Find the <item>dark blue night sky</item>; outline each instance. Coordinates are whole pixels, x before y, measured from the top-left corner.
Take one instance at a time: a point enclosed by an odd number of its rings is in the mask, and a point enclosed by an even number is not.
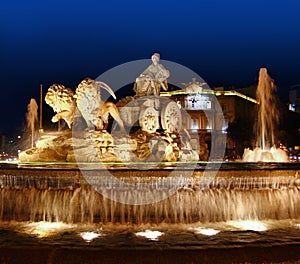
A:
[[[256,84],[259,67],[267,67],[272,78],[274,78],[283,99],[287,99],[288,90],[290,85],[300,84],[300,1],[265,1],[261,0],[243,1],[216,1],[212,0],[202,1],[158,1],[114,1],[12,1],[0,4],[0,30],[1,94],[0,133],[7,133],[21,127],[24,123],[26,107],[31,97],[38,99],[40,82],[44,85],[44,93],[52,83],[60,83],[73,88],[84,78],[88,76],[94,78],[110,68],[129,61],[149,58],[153,52],[159,52],[162,59],[173,61],[190,68],[199,74],[211,87],[224,85],[240,87]]]

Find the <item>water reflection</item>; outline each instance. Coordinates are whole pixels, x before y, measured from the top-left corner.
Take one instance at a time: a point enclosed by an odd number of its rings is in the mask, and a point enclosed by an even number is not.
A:
[[[61,232],[64,231],[74,229],[75,225],[63,223],[64,222],[48,222],[42,221],[40,222],[28,223],[21,225],[21,229],[24,233],[37,236],[39,238],[43,238],[56,235]]]
[[[188,229],[194,232],[196,234],[201,234],[207,236],[212,236],[216,235],[221,231],[217,230],[213,229],[214,228],[190,228],[192,229]]]
[[[248,230],[260,232],[268,230],[267,229],[267,227],[263,223],[259,221],[246,220],[244,221],[228,221],[227,223],[232,226],[233,226],[242,230]]]
[[[86,242],[90,242],[95,239],[101,236],[101,234],[93,232],[81,232],[80,235],[84,241],[85,240]]]
[[[249,247],[258,245],[263,246],[289,245],[299,243],[300,239],[300,219],[292,220],[289,219],[285,220],[251,221],[248,220],[240,221],[207,223],[179,224],[159,224],[155,225],[147,224],[140,225],[120,224],[118,225],[110,223],[106,224],[72,224],[44,222],[33,223],[23,222],[0,222],[0,244],[3,246],[17,245],[28,246],[58,246],[79,247],[92,246],[101,249],[123,248],[122,249],[142,248],[146,249],[151,248],[155,248],[159,245],[160,248],[184,248],[189,247],[205,249],[211,248],[238,247],[242,246]],[[152,241],[156,243],[148,243]]]

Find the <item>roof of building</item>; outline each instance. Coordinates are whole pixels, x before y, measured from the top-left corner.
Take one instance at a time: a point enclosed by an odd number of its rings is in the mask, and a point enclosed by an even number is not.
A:
[[[209,89],[202,89],[202,91],[198,91],[194,92],[186,91],[186,89],[181,89],[183,90],[178,90],[165,92],[161,92],[160,95],[162,96],[169,97],[175,95],[197,94],[209,94],[217,96],[236,96],[244,99],[249,101],[253,103],[257,103],[257,100],[249,96],[239,92],[235,90],[229,90],[227,91],[219,89],[215,90]]]

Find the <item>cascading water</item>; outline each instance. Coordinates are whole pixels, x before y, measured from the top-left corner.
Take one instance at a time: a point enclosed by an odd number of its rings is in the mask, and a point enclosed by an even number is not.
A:
[[[213,179],[206,175],[203,168],[196,169],[189,178],[184,176],[185,169],[179,170],[177,175],[172,175],[168,183],[162,179],[169,174],[168,169],[144,170],[141,175],[135,170],[115,168],[109,171],[122,182],[133,183],[132,188],[126,188],[117,181],[113,182],[107,181],[104,171],[93,171],[99,193],[86,180],[79,169],[54,166],[50,164],[31,166],[6,168],[1,167],[0,180],[0,227],[1,259],[6,263],[24,263],[23,259],[28,259],[30,263],[66,263],[95,263],[95,259],[100,263],[142,263],[149,259],[152,264],[154,255],[162,263],[166,263],[166,259],[179,263],[245,263],[256,256],[267,263],[294,259],[298,257],[294,244],[299,242],[300,212],[300,188],[299,169],[295,163],[279,165],[275,168],[265,164],[255,166],[244,163],[224,164]],[[173,194],[163,200],[155,203],[139,205],[129,203],[135,197],[134,188],[140,188],[138,194],[146,197],[160,195],[161,190],[168,193],[172,181],[177,187],[178,181],[184,185]],[[123,203],[116,202],[116,192]]]
[[[255,172],[251,174],[241,171],[237,174],[232,171],[220,174],[206,187],[204,176],[195,174],[193,178],[185,179],[186,185],[171,196],[164,200],[156,203],[143,205],[134,205],[128,201],[132,201],[133,190],[124,188],[118,185],[108,186],[106,181],[99,180],[97,188],[105,195],[101,195],[85,182],[83,178],[76,173],[74,178],[74,172],[63,172],[57,171],[55,176],[36,176],[33,170],[24,175],[1,175],[0,180],[1,185],[0,196],[0,219],[6,221],[10,220],[27,221],[52,221],[70,223],[130,223],[135,224],[158,223],[177,223],[212,222],[255,219],[294,219],[300,217],[300,202],[299,183],[294,170],[288,174],[284,172],[266,175],[262,172]],[[139,195],[156,195],[163,190],[169,191],[166,185],[156,184],[150,193],[147,189]],[[126,170],[120,178],[122,182],[134,177],[134,173]],[[161,177],[156,171],[145,173],[158,183]],[[147,176],[134,179],[136,184],[142,185],[146,180]],[[123,203],[116,202],[114,198],[117,192]],[[284,207],[279,205],[284,203]]]
[[[256,127],[256,147],[253,151],[249,149],[245,149],[243,157],[243,161],[250,162],[257,162],[261,161],[266,162],[287,162],[288,160],[287,154],[283,150],[274,148],[276,143],[274,133],[278,124],[279,120],[279,115],[278,106],[276,100],[275,92],[276,88],[273,80],[268,74],[266,68],[261,68],[259,74],[259,79],[257,88],[256,93],[256,99],[258,103],[258,115]]]
[[[299,167],[293,163],[276,166],[283,166],[275,168],[265,164],[251,165],[244,163],[224,164],[213,179],[200,164],[188,178],[185,167],[170,176],[171,168],[140,170],[113,167],[110,171],[119,181],[108,181],[105,175],[105,170],[89,170],[85,173],[77,168],[68,168],[67,164],[60,165],[46,164],[24,165],[19,168],[2,169],[0,175],[0,227],[1,259],[8,264],[14,259],[14,263],[24,263],[23,259],[26,254],[31,263],[74,263],[103,263],[143,263],[149,259],[152,264],[154,255],[161,263],[166,263],[166,259],[179,263],[246,263],[256,255],[266,262],[282,261],[298,258],[294,246],[299,240],[300,214],[300,193]],[[149,204],[137,205],[131,203],[137,194],[150,200],[163,192],[169,193],[170,184],[177,186],[179,181],[183,186],[162,201]],[[124,186],[123,182],[132,183],[131,189]],[[87,172],[91,172],[92,176],[87,183]],[[120,199],[122,203],[116,202],[116,194]],[[166,255],[156,257],[161,251]],[[164,176],[170,178],[168,181],[163,180]],[[92,177],[96,184],[90,184]],[[279,259],[278,252],[284,252]]]

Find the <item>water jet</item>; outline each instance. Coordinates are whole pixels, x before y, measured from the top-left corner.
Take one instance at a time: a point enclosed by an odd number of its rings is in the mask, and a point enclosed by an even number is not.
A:
[[[259,79],[257,88],[256,93],[256,97],[258,104],[258,116],[256,126],[256,147],[253,151],[248,148],[244,150],[243,160],[247,162],[251,161],[254,162],[287,162],[288,158],[287,153],[283,150],[279,148],[276,148],[275,136],[274,134],[279,121],[279,117],[278,104],[276,100],[275,91],[276,88],[273,79],[269,76],[266,68],[261,68],[259,72]]]

